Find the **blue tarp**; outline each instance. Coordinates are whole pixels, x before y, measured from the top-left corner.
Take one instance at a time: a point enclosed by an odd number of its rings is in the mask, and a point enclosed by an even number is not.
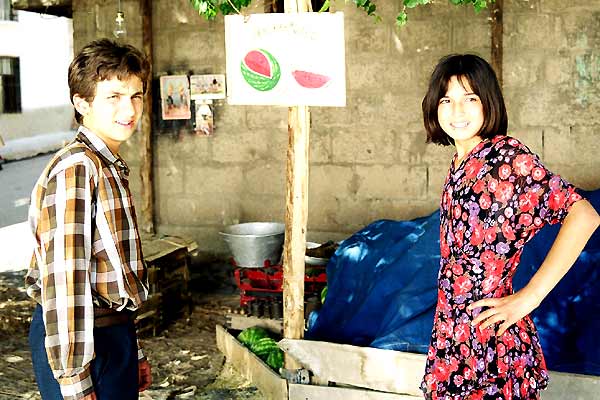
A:
[[[379,220],[362,229],[343,242],[327,265],[328,285],[327,298],[322,308],[310,318],[307,339],[422,353],[426,353],[430,338],[437,295],[437,277],[439,266],[439,211],[429,216],[409,221]],[[600,375],[600,237],[599,229],[593,236],[573,267],[532,315],[538,330],[548,366],[551,370],[584,374]],[[544,227],[525,247],[519,267],[513,280],[515,291],[524,286],[539,267],[555,238],[561,225]],[[600,211],[600,190],[582,193]]]

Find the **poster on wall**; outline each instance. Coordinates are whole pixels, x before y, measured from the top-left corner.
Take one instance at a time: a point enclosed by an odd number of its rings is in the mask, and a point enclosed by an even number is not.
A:
[[[171,75],[160,77],[160,85],[162,116],[163,120],[191,119],[190,100],[190,92],[188,78],[186,75]]]
[[[208,74],[206,75],[194,75],[190,76],[190,80],[191,96],[192,100],[203,100],[224,99],[226,96],[225,75],[221,74]]]
[[[293,106],[297,105],[318,106],[346,106],[344,22],[343,12],[331,13],[255,14],[249,16],[229,15],[225,17],[226,57],[228,85],[227,89],[228,103],[238,105],[270,105]]]
[[[210,105],[207,103],[212,101],[208,100],[207,102],[203,102],[195,101],[195,125],[194,129],[196,134],[202,136],[209,136],[213,135],[214,129],[214,122],[213,113]]]

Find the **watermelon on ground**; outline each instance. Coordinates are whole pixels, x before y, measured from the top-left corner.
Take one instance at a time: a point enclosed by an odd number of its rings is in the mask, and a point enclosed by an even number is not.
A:
[[[284,359],[284,355],[282,350],[278,348],[269,353],[266,362],[270,367],[276,371],[279,371],[280,368],[283,368]]]
[[[263,360],[267,358],[268,354],[273,350],[278,348],[277,344],[274,339],[270,338],[262,338],[250,345],[250,350],[258,356],[263,359]]]
[[[263,328],[255,326],[256,327],[251,327],[244,330],[238,335],[237,339],[243,344],[249,347],[254,343],[258,341],[259,339],[268,338],[269,336],[268,332]]]

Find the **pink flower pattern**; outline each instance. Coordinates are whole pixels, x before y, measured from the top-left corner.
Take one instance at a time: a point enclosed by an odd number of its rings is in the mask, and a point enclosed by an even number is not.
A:
[[[494,330],[473,327],[470,322],[481,310],[467,311],[466,307],[473,302],[486,297],[503,297],[513,293],[512,278],[519,262],[523,247],[545,224],[562,222],[573,203],[581,199],[574,186],[547,170],[535,154],[519,141],[508,136],[497,136],[478,144],[455,169],[453,160],[445,182],[440,209],[440,239],[441,257],[438,281],[438,300],[424,378],[421,386],[426,398],[434,400],[458,400],[539,399],[539,390],[547,387],[548,375],[537,332],[529,315],[524,317],[498,338]]]

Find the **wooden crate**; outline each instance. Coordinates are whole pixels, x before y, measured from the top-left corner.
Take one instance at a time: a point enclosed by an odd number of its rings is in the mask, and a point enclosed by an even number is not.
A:
[[[136,323],[140,335],[147,334],[156,335],[169,323],[181,317],[189,316],[192,310],[191,294],[189,290],[189,282],[190,278],[189,267],[190,254],[188,246],[184,243],[179,243],[167,238],[147,240],[142,241],[145,262],[148,270],[149,296],[138,312]]]
[[[268,400],[281,400],[288,399],[288,392],[287,381],[274,372],[269,366],[242,344],[223,327],[220,325],[216,325],[216,336],[217,346],[227,359],[233,366],[243,376],[254,384]]]
[[[240,373],[258,387],[267,399],[304,400],[412,400],[424,398],[418,387],[424,370],[425,355],[324,342],[284,339],[277,344],[283,351],[313,373],[313,383],[309,385],[289,383],[269,368],[266,364],[240,343],[223,327],[217,325],[217,344],[219,349]],[[551,383],[548,389],[541,393],[541,400],[585,400],[598,398],[600,387],[600,377],[561,373],[550,371]]]

